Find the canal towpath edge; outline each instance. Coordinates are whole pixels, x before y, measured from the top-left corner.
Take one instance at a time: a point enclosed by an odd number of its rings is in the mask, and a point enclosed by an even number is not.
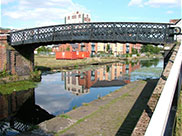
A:
[[[92,102],[83,104],[84,105],[71,111],[65,114],[39,124],[39,128],[32,131],[20,134],[22,136],[34,136],[45,135],[50,136],[54,135],[59,136],[94,136],[103,135],[107,136],[124,135],[131,135],[132,132],[139,118],[146,106],[146,104],[152,93],[156,85],[158,80],[149,80],[147,81],[136,81],[129,84],[103,97],[98,97],[98,99]]]

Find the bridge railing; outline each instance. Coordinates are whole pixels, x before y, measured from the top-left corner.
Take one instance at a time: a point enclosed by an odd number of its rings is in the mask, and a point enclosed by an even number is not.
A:
[[[174,122],[170,122],[175,120],[173,118],[171,121],[171,116],[174,116],[174,112],[173,105],[175,100],[177,104],[177,101],[175,97],[176,96],[178,96],[181,89],[182,73],[182,42],[181,44],[174,62],[172,67],[170,73],[163,90],[161,94],[160,98],[158,102],[147,129],[145,136],[162,136],[171,135],[172,131],[172,128],[170,124],[174,125]]]
[[[99,22],[97,23],[89,23],[73,24],[69,24],[50,26],[36,28],[20,30],[20,31],[11,32],[10,35],[10,45],[14,46],[18,45],[35,44],[42,44],[67,42],[84,41],[117,42],[130,42],[161,44],[174,41],[173,34],[174,36],[173,28],[171,28],[171,24],[167,23],[152,23],[130,22]]]

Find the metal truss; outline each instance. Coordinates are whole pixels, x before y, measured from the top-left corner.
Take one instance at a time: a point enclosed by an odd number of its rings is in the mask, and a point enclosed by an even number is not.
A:
[[[171,24],[167,23],[157,23],[125,22],[99,22],[97,23],[88,23],[72,24],[68,24],[51,26],[28,29],[27,29],[11,32],[10,31],[9,39],[9,43],[11,46],[26,45],[45,45],[63,43],[86,42],[109,42],[132,43],[142,43],[161,44],[170,43],[174,42],[174,35],[181,32],[177,32],[175,27],[171,27]]]

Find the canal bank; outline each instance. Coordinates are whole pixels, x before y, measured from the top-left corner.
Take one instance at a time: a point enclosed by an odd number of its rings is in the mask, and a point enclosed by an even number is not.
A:
[[[111,63],[121,62],[125,62],[145,60],[161,59],[164,58],[160,55],[154,55],[138,57],[103,57],[99,57],[89,58],[74,60],[57,60],[56,61],[55,56],[48,56],[44,55],[40,56],[41,55],[36,55],[35,58],[35,67],[40,70],[43,71],[49,71],[60,70],[58,71],[67,70],[71,70],[76,68],[77,69],[88,67],[91,65],[103,65]]]
[[[103,97],[100,97],[92,102],[83,104],[82,106],[71,111],[65,114],[44,122],[38,125],[40,129],[36,129],[31,132],[22,133],[20,136],[31,136],[46,135],[69,136],[94,136],[103,135],[107,136],[122,135],[120,134],[126,135],[130,135],[132,132],[142,112],[146,108],[146,104],[152,92],[156,85],[158,80],[150,80],[146,81],[136,81],[129,84]]]

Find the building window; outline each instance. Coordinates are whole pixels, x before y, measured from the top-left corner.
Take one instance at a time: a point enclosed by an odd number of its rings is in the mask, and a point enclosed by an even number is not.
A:
[[[79,14],[79,18],[81,18],[81,14]]]
[[[70,16],[68,16],[68,20],[70,20]]]

